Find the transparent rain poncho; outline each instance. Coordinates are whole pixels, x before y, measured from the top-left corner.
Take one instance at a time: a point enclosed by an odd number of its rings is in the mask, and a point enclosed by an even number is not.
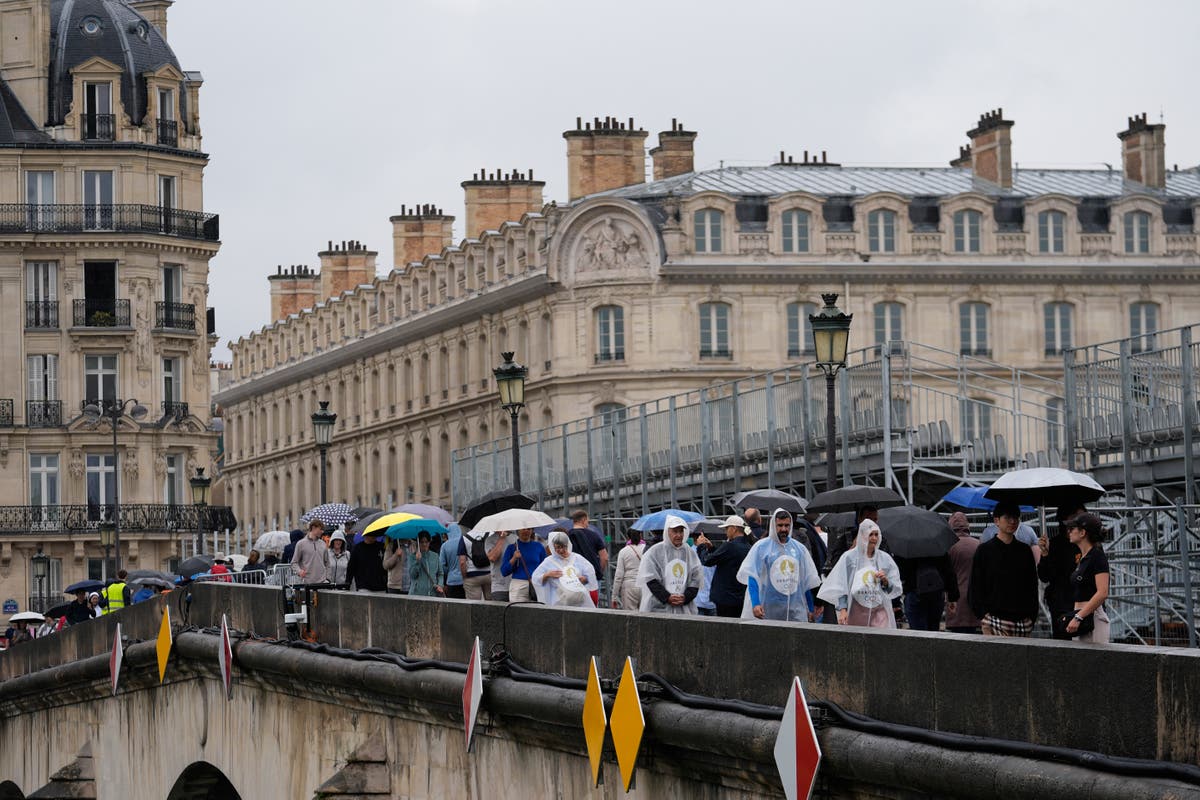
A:
[[[754,544],[737,572],[737,581],[749,585],[751,577],[757,582],[759,601],[763,605],[765,619],[807,622],[809,609],[805,593],[821,584],[820,575],[807,548],[791,537],[791,516],[786,510],[778,509],[773,516],[766,536]],[[775,519],[786,517],[789,523],[788,534],[782,542],[775,531]],[[753,618],[753,603],[749,589],[745,597],[742,618]]]

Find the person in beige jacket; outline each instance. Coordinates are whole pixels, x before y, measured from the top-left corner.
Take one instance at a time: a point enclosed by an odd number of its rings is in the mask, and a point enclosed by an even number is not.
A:
[[[383,565],[388,574],[387,593],[394,594],[408,594],[409,580],[407,568],[407,543],[394,539],[388,539],[385,546]]]
[[[613,608],[635,611],[640,607],[642,589],[637,582],[641,559],[645,549],[645,544],[641,537],[641,531],[629,530],[627,543],[618,553],[616,570],[612,590],[612,599],[611,604]]]

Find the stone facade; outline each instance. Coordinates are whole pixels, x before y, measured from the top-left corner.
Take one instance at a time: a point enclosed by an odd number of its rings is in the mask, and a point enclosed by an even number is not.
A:
[[[291,524],[317,496],[317,461],[309,416],[324,399],[338,415],[329,464],[329,499],[383,506],[409,501],[449,503],[451,450],[507,436],[508,419],[499,406],[491,371],[507,349],[530,368],[521,425],[524,432],[811,359],[804,318],[825,291],[838,290],[842,309],[855,315],[851,348],[899,338],[941,348],[951,360],[963,352],[1050,375],[1062,374],[1061,348],[1189,323],[1200,318],[1200,258],[1193,216],[1200,199],[1200,174],[1174,172],[1160,191],[1100,171],[1012,172],[1012,189],[977,179],[967,166],[927,170],[842,167],[807,156],[800,162],[676,175],[654,183],[635,183],[530,213],[413,262],[399,263],[389,274],[234,342],[232,384],[218,396],[226,411],[227,497],[239,518],[259,530]],[[589,137],[568,131],[568,165],[579,155],[572,139]],[[620,127],[596,137],[636,138]],[[1090,197],[1107,194],[1102,210]]]
[[[0,68],[12,138],[0,151],[0,202],[5,206],[0,256],[0,318],[5,326],[0,367],[11,379],[0,403],[0,599],[15,598],[22,609],[36,592],[28,560],[40,547],[53,561],[45,593],[59,603],[62,586],[100,572],[99,522],[111,519],[115,500],[120,500],[122,557],[126,567],[164,569],[179,552],[171,508],[192,503],[187,480],[197,467],[208,467],[217,438],[210,428],[209,353],[214,340],[206,323],[209,261],[219,249],[217,218],[203,213],[203,174],[209,158],[201,149],[198,102],[199,74],[180,71],[173,58],[161,64],[166,15],[170,1],[146,0],[132,5],[149,14],[142,18],[129,6],[107,8],[94,31],[92,19],[52,18],[50,0],[5,3]],[[135,400],[148,411],[142,420],[120,419],[115,467],[111,422],[92,423],[82,412],[87,403],[108,408]],[[118,29],[129,38],[129,55],[137,74],[86,52]],[[62,49],[50,48],[54,30],[68,24],[84,32]],[[56,100],[70,89],[74,100],[56,117]],[[26,34],[35,38],[18,46],[11,43]]]

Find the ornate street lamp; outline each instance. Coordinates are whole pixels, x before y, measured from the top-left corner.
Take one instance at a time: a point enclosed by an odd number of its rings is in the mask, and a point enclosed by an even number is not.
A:
[[[513,361],[514,352],[503,352],[504,363],[492,370],[497,382],[502,408],[510,413],[511,421],[513,470],[513,488],[517,491],[521,490],[519,444],[519,416],[521,409],[525,406],[524,397],[524,387],[528,372],[528,368]]]
[[[116,532],[116,528],[113,522],[108,520],[99,522],[98,527],[100,539],[100,544],[104,551],[104,557],[102,575],[102,580],[107,580],[109,574],[109,567],[110,551],[113,545]]]
[[[44,553],[40,544],[37,553],[31,558],[32,572],[34,578],[37,584],[38,612],[44,612],[46,607],[46,601],[44,591],[44,584],[49,574],[49,567],[50,559]]]
[[[121,567],[119,483],[120,483],[119,458],[117,438],[119,423],[122,417],[128,417],[137,422],[146,417],[148,410],[135,399],[123,400],[98,400],[83,406],[83,416],[95,425],[103,417],[111,420],[112,431],[113,481],[113,507],[112,520],[114,528],[113,535],[113,545],[115,549],[115,568],[118,572]]]
[[[838,293],[821,294],[826,305],[819,312],[809,317],[812,330],[817,366],[825,373],[827,388],[826,451],[827,463],[827,490],[835,489],[837,478],[836,451],[836,421],[835,412],[836,390],[835,380],[838,371],[846,366],[848,346],[848,337],[853,315],[844,314],[836,305]]]
[[[208,492],[211,484],[211,478],[205,475],[203,467],[197,467],[195,475],[189,479],[192,496],[193,504],[196,509],[197,520],[196,537],[194,544],[194,553],[201,553],[203,538],[203,523],[204,511],[207,505]]]
[[[337,417],[336,413],[330,412],[328,408],[330,401],[319,401],[319,410],[310,415],[314,431],[314,438],[319,448],[320,454],[320,504],[326,504],[326,472],[327,452],[331,442],[333,430]]]

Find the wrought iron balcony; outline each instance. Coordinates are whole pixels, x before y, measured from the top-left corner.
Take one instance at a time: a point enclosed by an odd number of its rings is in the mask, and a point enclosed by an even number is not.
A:
[[[612,350],[608,351],[596,353],[594,359],[595,363],[599,364],[624,361],[625,355],[624,350]]]
[[[10,428],[14,426],[14,399],[0,399],[0,428]]]
[[[120,531],[125,532],[183,532],[223,530],[237,528],[237,521],[229,507],[155,504],[131,504],[121,503],[120,508]],[[113,505],[85,504],[81,505],[0,506],[0,533],[40,535],[46,532],[81,533],[97,532],[100,522],[113,520],[114,510]]]
[[[155,307],[155,327],[162,329],[167,328],[192,331],[196,331],[195,310],[195,304],[156,302]]]
[[[172,400],[167,400],[162,402],[163,419],[169,418],[177,421],[186,418],[189,414],[189,406],[187,402]]]
[[[82,139],[87,140],[114,141],[115,137],[116,123],[116,116],[112,114],[93,114],[85,113],[82,118]]]
[[[103,232],[156,234],[203,241],[219,241],[219,215],[182,210],[173,207],[135,204],[66,205],[62,204],[0,204],[0,232],[52,233],[78,233]]]
[[[699,355],[703,359],[732,359],[733,355],[733,351],[726,349],[701,348]]]
[[[26,426],[30,428],[51,428],[62,427],[63,423],[62,410],[62,401],[53,400],[51,401],[26,401]]]
[[[126,327],[131,326],[130,307],[130,301],[126,299],[75,299],[73,322],[75,327],[97,328]]]
[[[59,302],[55,300],[46,300],[44,301],[26,301],[25,329],[59,329]]]
[[[157,143],[164,146],[173,147],[178,147],[178,122],[174,120],[169,120],[159,119],[157,122]]]

